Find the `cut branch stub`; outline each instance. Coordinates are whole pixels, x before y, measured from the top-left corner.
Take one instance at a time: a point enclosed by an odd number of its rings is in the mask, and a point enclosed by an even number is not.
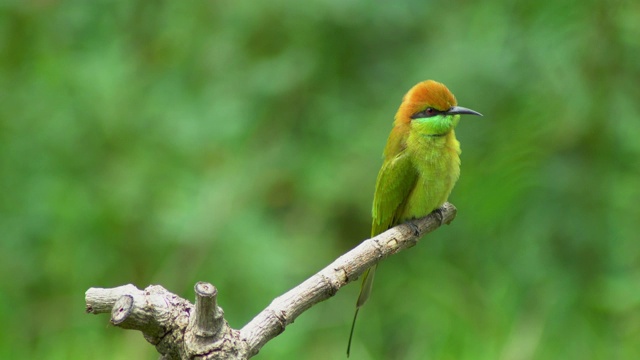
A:
[[[211,359],[246,359],[247,352],[245,343],[239,340],[239,331],[232,329],[224,318],[224,312],[217,304],[217,289],[211,284],[204,282],[199,282],[193,287],[196,295],[195,308],[195,312],[191,316],[189,325],[184,334],[184,346],[188,355],[193,357]]]
[[[111,324],[126,329],[141,330],[149,342],[157,344],[167,331],[167,327],[171,327],[173,316],[166,314],[173,309],[165,300],[166,296],[175,296],[159,286],[150,286],[143,291],[130,284],[112,289],[91,288],[86,292],[87,311],[94,314],[111,312]]]
[[[123,295],[116,301],[113,307],[111,314],[111,320],[110,320],[112,324],[117,326],[127,319],[132,311],[134,302],[133,296],[129,295]]]
[[[217,306],[217,289],[211,284],[204,282],[198,282],[194,288],[196,295],[195,330],[194,328],[196,336],[203,337],[210,337],[214,336],[219,332],[223,325],[223,319],[224,313],[222,309]]]

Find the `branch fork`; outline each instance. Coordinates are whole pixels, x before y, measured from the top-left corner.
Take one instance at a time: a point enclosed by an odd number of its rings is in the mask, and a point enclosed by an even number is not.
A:
[[[85,293],[86,311],[93,314],[111,313],[111,324],[125,329],[140,330],[147,341],[156,347],[163,360],[200,359],[204,360],[219,359],[245,360],[251,358],[270,340],[278,335],[301,314],[312,306],[333,296],[345,285],[356,279],[370,267],[387,257],[416,244],[420,237],[438,228],[444,223],[449,224],[456,217],[456,209],[451,203],[445,203],[442,208],[426,217],[397,226],[360,244],[299,285],[273,300],[271,304],[240,330],[232,329],[224,318],[224,313],[217,303],[217,289],[209,283],[199,281],[194,288],[196,299],[193,304],[158,285],[153,285],[141,290],[130,284],[114,288],[91,288]]]

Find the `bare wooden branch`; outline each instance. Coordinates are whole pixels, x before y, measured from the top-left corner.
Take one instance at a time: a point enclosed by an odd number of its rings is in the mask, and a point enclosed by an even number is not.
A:
[[[240,330],[231,329],[223,316],[223,311],[217,304],[217,290],[209,283],[199,283],[195,285],[196,305],[169,292],[160,286],[149,286],[143,291],[130,284],[112,289],[90,288],[86,293],[87,312],[96,314],[111,312],[113,325],[124,328],[140,330],[148,341],[156,346],[163,359],[247,359],[253,356],[270,340],[279,334],[301,314],[314,305],[335,295],[339,289],[359,277],[367,269],[387,257],[416,244],[420,237],[436,229],[443,223],[449,224],[456,217],[456,208],[447,202],[440,210],[425,217],[395,227],[375,237],[365,241],[299,285],[273,300],[271,304]]]

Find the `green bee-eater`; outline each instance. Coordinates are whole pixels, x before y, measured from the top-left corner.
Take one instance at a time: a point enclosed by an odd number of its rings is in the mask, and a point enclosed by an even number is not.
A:
[[[378,175],[373,200],[371,237],[375,236],[392,227],[409,220],[425,216],[441,207],[446,201],[460,175],[460,145],[455,136],[454,129],[458,123],[461,114],[482,115],[475,111],[458,106],[454,96],[445,85],[428,79],[417,84],[405,95],[396,115],[393,128],[390,134],[383,154],[384,160]],[[366,302],[370,295],[376,266],[365,271],[350,334],[347,355],[349,355],[353,331],[359,308]]]

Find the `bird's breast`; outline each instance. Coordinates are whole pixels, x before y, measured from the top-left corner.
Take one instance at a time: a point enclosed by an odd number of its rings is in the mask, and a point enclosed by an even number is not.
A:
[[[411,160],[418,173],[418,177],[415,185],[405,204],[401,217],[403,221],[425,216],[443,205],[446,201],[460,175],[460,145],[453,131],[443,136],[426,138],[413,144],[413,148],[409,147],[411,154]]]

